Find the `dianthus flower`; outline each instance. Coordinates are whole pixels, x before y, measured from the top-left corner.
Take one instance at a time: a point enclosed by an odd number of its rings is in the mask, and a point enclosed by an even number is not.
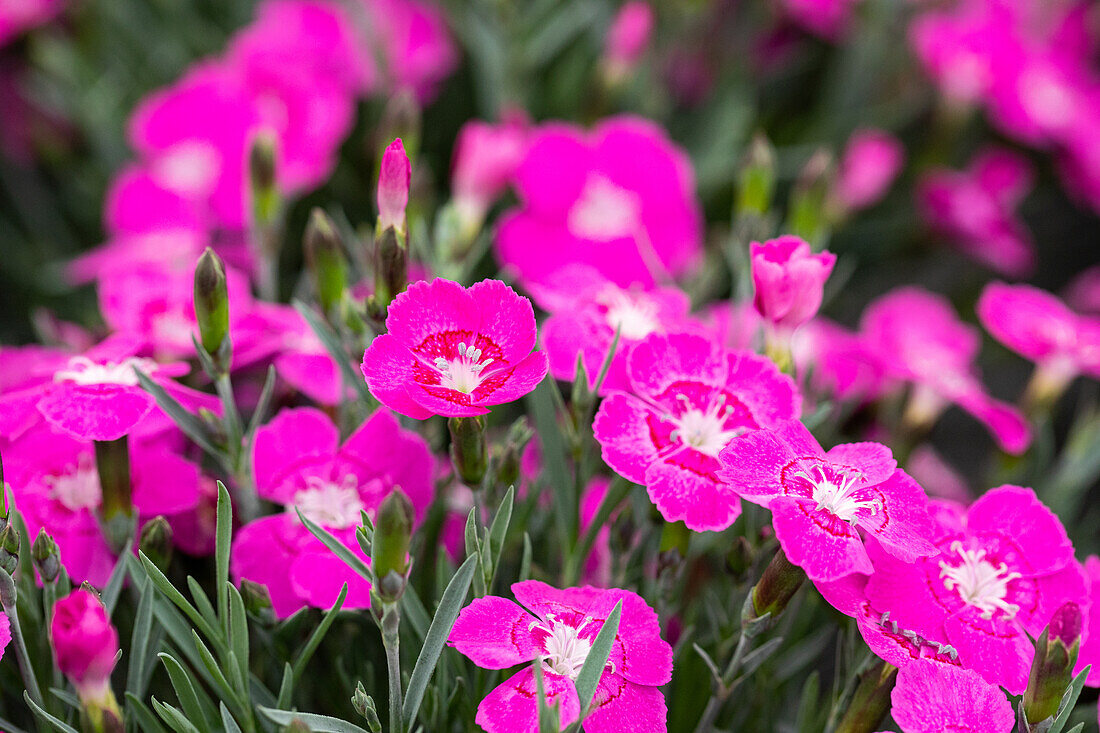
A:
[[[264,499],[286,507],[284,513],[258,519],[242,527],[235,535],[232,552],[233,576],[267,585],[276,615],[283,618],[305,606],[326,607],[334,602],[344,582],[349,587],[345,608],[366,608],[370,606],[370,585],[332,553],[298,520],[295,510],[333,534],[365,562],[369,562],[354,536],[364,510],[370,515],[396,486],[409,496],[419,520],[432,499],[431,458],[426,442],[416,434],[401,428],[392,413],[381,408],[341,444],[338,430],[321,411],[311,408],[285,409],[256,433],[253,452],[257,492]]]
[[[949,665],[941,665],[925,660],[920,660],[899,669],[896,684],[891,694],[891,715],[904,733],[942,733],[946,731],[982,731],[986,733],[1008,733],[1014,729],[1015,716],[1011,705],[1002,691],[972,671]]]
[[[905,154],[904,148],[898,139],[885,131],[874,129],[857,130],[849,140],[839,166],[834,194],[839,204],[849,211],[857,210],[873,205],[884,196],[903,166]]]
[[[754,308],[774,329],[789,333],[813,317],[821,306],[824,285],[832,271],[837,256],[829,252],[813,253],[809,244],[797,236],[787,235],[761,243],[756,241],[750,244],[752,278],[754,287]]]
[[[589,133],[565,123],[548,123],[532,131],[526,154],[516,173],[515,183],[522,205],[501,218],[496,239],[496,253],[502,265],[515,271],[524,285],[536,284],[566,265],[581,264],[593,267],[610,280],[624,287],[638,284],[648,287],[684,272],[700,257],[701,209],[695,197],[692,171],[686,155],[655,125],[639,118],[621,117],[605,120]]]
[[[898,467],[888,447],[875,443],[840,444],[825,452],[799,420],[790,420],[768,429],[751,431],[736,438],[721,452],[719,478],[740,497],[771,509],[775,534],[790,562],[803,568],[809,578],[828,582],[853,573],[871,574],[873,567],[860,535],[860,530],[877,538],[887,552],[910,561],[937,551],[922,535],[930,525],[923,489]]]
[[[1086,558],[1082,568],[1088,582],[1088,594],[1090,601],[1077,664],[1074,670],[1074,675],[1080,673],[1086,665],[1092,665],[1085,684],[1092,687],[1100,687],[1100,601],[1100,557],[1093,555]]]
[[[800,397],[792,379],[780,373],[772,362],[753,353],[724,350],[703,337],[686,334],[654,335],[637,344],[628,356],[627,373],[633,393],[613,392],[600,406],[593,426],[605,462],[623,477],[646,486],[650,497],[667,521],[684,521],[693,531],[718,530],[728,527],[741,512],[739,496],[717,477],[719,453],[732,438],[748,430],[775,426],[800,414]]]
[[[467,288],[449,280],[437,279],[431,282],[414,282],[390,304],[386,321],[388,332],[375,338],[365,352],[361,367],[371,393],[385,406],[410,417],[423,420],[433,415],[459,417],[487,414],[490,406],[513,401],[533,390],[548,372],[547,357],[541,352],[532,353],[537,334],[531,302],[498,280],[485,280]]]
[[[962,666],[979,672],[986,680],[1019,695],[1025,689],[1034,649],[1028,635],[1038,637],[1056,609],[1068,600],[1086,606],[1087,589],[1083,571],[1073,558],[1073,548],[1059,519],[1026,488],[1004,486],[986,493],[967,509],[948,502],[932,502],[934,523],[927,536],[941,554],[907,563],[872,543],[867,546],[875,569],[867,583],[867,596],[877,611],[889,612],[892,621],[925,637],[947,641],[956,650]]]
[[[617,602],[623,602],[618,632],[582,728],[589,733],[610,733],[627,729],[644,733],[666,731],[666,704],[659,688],[672,678],[672,649],[661,637],[658,616],[639,595],[627,590],[584,587],[559,590],[538,581],[523,581],[510,587],[519,604],[494,595],[478,599],[462,610],[451,631],[448,643],[483,668],[502,669],[534,661],[541,663],[547,705],[557,706],[561,728],[580,717],[580,704],[574,684],[595,639]],[[488,694],[479,705],[475,722],[490,733],[535,733],[539,730],[537,692],[533,666],[527,666]]]

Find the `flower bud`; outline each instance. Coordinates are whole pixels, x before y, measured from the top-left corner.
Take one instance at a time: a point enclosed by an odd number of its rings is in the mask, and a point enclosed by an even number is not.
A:
[[[836,733],[870,733],[879,729],[881,722],[891,707],[891,693],[895,685],[898,669],[892,665],[880,660],[873,666],[859,677],[859,681],[848,707],[836,728]]]
[[[380,733],[382,728],[373,698],[367,694],[362,683],[358,681],[355,693],[352,698],[352,704],[357,713],[365,719],[369,730],[373,733]]]
[[[260,623],[267,625],[273,624],[276,620],[269,591],[265,585],[243,578],[240,583],[240,591],[246,612]]]
[[[488,456],[483,417],[479,416],[451,417],[448,422],[451,439],[451,456],[456,475],[463,483],[475,490],[479,488],[487,470]]]
[[[0,569],[10,575],[14,573],[18,564],[18,560],[20,547],[20,535],[14,524],[9,521],[0,533]]]
[[[81,588],[56,602],[50,629],[50,637],[56,666],[73,684],[90,720],[99,723],[98,729],[103,730],[103,720],[111,714],[120,719],[116,702],[110,688],[110,676],[115,664],[119,646],[118,633],[109,620],[104,606],[93,592]]]
[[[611,24],[606,39],[604,59],[604,66],[608,81],[614,84],[622,81],[638,64],[645,52],[651,36],[654,23],[654,14],[651,6],[644,0],[631,0],[621,6]]]
[[[203,347],[217,362],[222,346],[229,334],[229,309],[226,274],[223,260],[208,246],[199,259],[194,272],[194,310],[200,333],[200,341]]]
[[[735,211],[739,216],[749,213],[761,216],[767,213],[771,205],[776,181],[776,167],[774,150],[770,142],[763,133],[758,133],[752,138],[738,174],[737,199]]]
[[[402,235],[405,231],[405,212],[408,204],[411,175],[411,165],[401,139],[397,137],[384,151],[380,169],[377,196],[377,202],[379,214],[377,228],[379,234],[391,226]]]
[[[827,206],[828,193],[832,190],[833,169],[831,153],[823,149],[816,152],[807,163],[795,184],[791,199],[786,230],[812,243],[821,244],[825,238],[829,226]]]
[[[173,532],[164,515],[159,515],[145,524],[141,531],[139,549],[162,571],[166,571],[171,562],[173,551]]]
[[[34,564],[41,578],[44,583],[53,583],[60,574],[59,549],[52,537],[46,532],[45,528],[41,528],[39,533],[32,545],[31,551]]]
[[[1036,643],[1035,653],[1024,698],[1024,708],[1028,722],[1034,725],[1056,714],[1063,696],[1071,681],[1080,646],[1082,623],[1081,608],[1070,600],[1056,610],[1049,624]]]
[[[858,210],[874,204],[883,197],[901,169],[904,162],[904,149],[900,141],[885,131],[873,129],[856,131],[849,141],[839,166],[834,194],[838,206],[845,211]]]
[[[496,461],[496,484],[503,488],[516,485],[520,477],[522,454],[527,444],[534,435],[526,418],[521,416],[510,428]]]
[[[375,288],[373,296],[373,303],[380,316],[384,315],[385,310],[395,297],[406,289],[408,277],[407,252],[406,237],[392,226],[384,229],[375,238]]]
[[[276,139],[268,133],[261,133],[255,136],[250,147],[248,160],[250,188],[252,197],[252,210],[255,221],[261,224],[271,222],[279,215],[280,199],[276,180],[277,166]]]
[[[304,243],[305,256],[322,309],[327,314],[331,314],[343,299],[347,285],[347,264],[344,258],[340,238],[332,221],[322,209],[315,207],[311,212],[310,219],[305,230]]]
[[[783,551],[779,549],[764,571],[760,580],[751,591],[751,611],[754,617],[742,621],[753,621],[768,613],[773,621],[784,609],[806,578],[805,572],[790,562]]]
[[[376,580],[374,589],[383,602],[396,602],[404,592],[410,569],[409,547],[415,514],[408,496],[399,488],[395,488],[383,500],[376,514],[371,544],[372,554],[371,568]]]
[[[750,244],[752,278],[755,290],[754,307],[761,316],[778,329],[789,332],[811,319],[817,312],[823,299],[824,285],[832,271],[837,257],[828,251],[814,254],[807,242],[795,236],[787,235],[761,243],[755,242]]]

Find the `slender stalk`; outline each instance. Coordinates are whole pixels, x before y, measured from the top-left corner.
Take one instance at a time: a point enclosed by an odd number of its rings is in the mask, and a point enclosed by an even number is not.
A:
[[[695,733],[706,733],[714,729],[714,723],[721,709],[738,685],[725,681],[733,679],[740,667],[750,644],[750,635],[742,631],[733,655],[723,673],[719,688],[709,701],[698,724],[695,729]]]
[[[27,691],[33,701],[42,706],[43,699],[27,649],[22,632],[17,607],[17,593],[13,578],[7,573],[0,569],[0,604],[9,621],[11,641]]]
[[[399,649],[399,626],[400,620],[399,607],[397,603],[385,603],[381,628],[382,637],[387,659],[389,691],[389,725],[392,733],[401,733],[403,729],[402,712],[402,686]]]

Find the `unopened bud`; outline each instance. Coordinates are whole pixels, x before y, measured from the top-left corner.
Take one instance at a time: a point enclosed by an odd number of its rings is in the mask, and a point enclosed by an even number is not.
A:
[[[249,177],[252,200],[252,211],[255,221],[260,224],[265,224],[275,220],[279,212],[280,200],[276,179],[277,165],[276,140],[271,134],[261,133],[254,137],[249,152]]]
[[[407,241],[403,233],[391,226],[381,231],[375,239],[375,287],[373,297],[374,306],[380,314],[384,312],[395,297],[406,289],[408,280]]]
[[[310,733],[311,729],[308,724],[299,718],[294,718],[284,727],[284,733]]]
[[[823,243],[829,227],[828,195],[833,186],[833,162],[831,154],[827,150],[821,149],[814,154],[803,169],[795,185],[790,206],[788,222],[785,230],[804,239],[819,248]]]
[[[614,84],[620,82],[637,66],[648,46],[654,23],[654,14],[651,6],[644,0],[631,0],[622,5],[612,22],[606,37],[604,59],[605,73],[610,83]]]
[[[358,682],[355,692],[352,698],[352,704],[357,713],[365,719],[369,730],[373,733],[380,733],[382,728],[373,698],[367,694],[362,683]]]
[[[383,500],[376,514],[371,545],[372,552],[371,567],[376,579],[375,590],[383,602],[393,602],[399,599],[404,592],[410,568],[409,549],[415,514],[408,496],[399,488],[395,488]]]
[[[767,213],[771,205],[776,182],[776,171],[775,152],[770,142],[763,133],[757,133],[750,142],[738,174],[737,199],[735,210],[738,215],[750,213],[762,216]]]
[[[514,486],[519,481],[523,451],[534,434],[526,418],[521,416],[511,427],[496,462],[496,482],[498,486],[503,487]]]
[[[304,246],[306,259],[322,309],[327,314],[331,314],[343,299],[347,284],[347,264],[344,257],[339,236],[332,221],[324,211],[319,208],[313,208],[305,233]]]
[[[451,439],[451,456],[456,475],[463,483],[475,490],[479,489],[487,471],[488,457],[484,420],[480,415],[469,417],[451,417],[448,422]]]
[[[859,681],[848,707],[836,728],[836,733],[869,733],[880,729],[880,724],[891,706],[891,693],[895,685],[898,669],[881,660],[859,677]]]
[[[763,575],[751,592],[751,611],[754,617],[742,620],[745,622],[752,621],[769,613],[773,621],[785,608],[806,578],[805,572],[790,562],[783,551],[779,549],[764,571]]]
[[[240,590],[246,613],[267,626],[275,621],[273,606],[269,592],[266,586],[243,578],[240,584]]]
[[[39,575],[44,583],[53,583],[60,574],[59,549],[52,537],[42,527],[31,548],[32,558]]]
[[[13,574],[17,566],[20,548],[20,535],[14,524],[10,522],[0,532],[0,568],[9,575]]]
[[[1028,722],[1034,725],[1056,714],[1063,696],[1071,681],[1079,650],[1082,627],[1082,615],[1079,605],[1071,601],[1063,604],[1054,614],[1048,626],[1037,641],[1027,688],[1024,695],[1024,706]]]
[[[200,333],[200,342],[207,353],[217,360],[229,333],[229,310],[226,273],[223,261],[209,246],[200,257],[196,266],[194,276],[194,310]]]
[[[140,542],[140,549],[161,571],[165,571],[170,564],[173,552],[173,532],[164,515],[159,515],[145,524],[141,531]]]
[[[379,233],[391,227],[401,234],[405,233],[405,214],[408,203],[411,178],[411,165],[401,139],[397,137],[385,150],[383,154],[380,169],[377,194],[377,202],[379,214],[377,228]]]

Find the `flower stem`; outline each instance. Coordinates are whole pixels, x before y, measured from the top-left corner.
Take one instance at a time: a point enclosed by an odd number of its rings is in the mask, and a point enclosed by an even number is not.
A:
[[[391,733],[399,733],[403,730],[402,713],[402,686],[399,649],[399,629],[400,617],[398,603],[385,603],[381,626],[382,638],[386,654],[388,671],[389,693],[389,724]]]
[[[21,673],[28,693],[33,701],[40,705],[44,704],[43,699],[27,649],[22,632],[17,607],[17,593],[13,578],[7,573],[0,570],[0,604],[9,621],[11,638]]]

